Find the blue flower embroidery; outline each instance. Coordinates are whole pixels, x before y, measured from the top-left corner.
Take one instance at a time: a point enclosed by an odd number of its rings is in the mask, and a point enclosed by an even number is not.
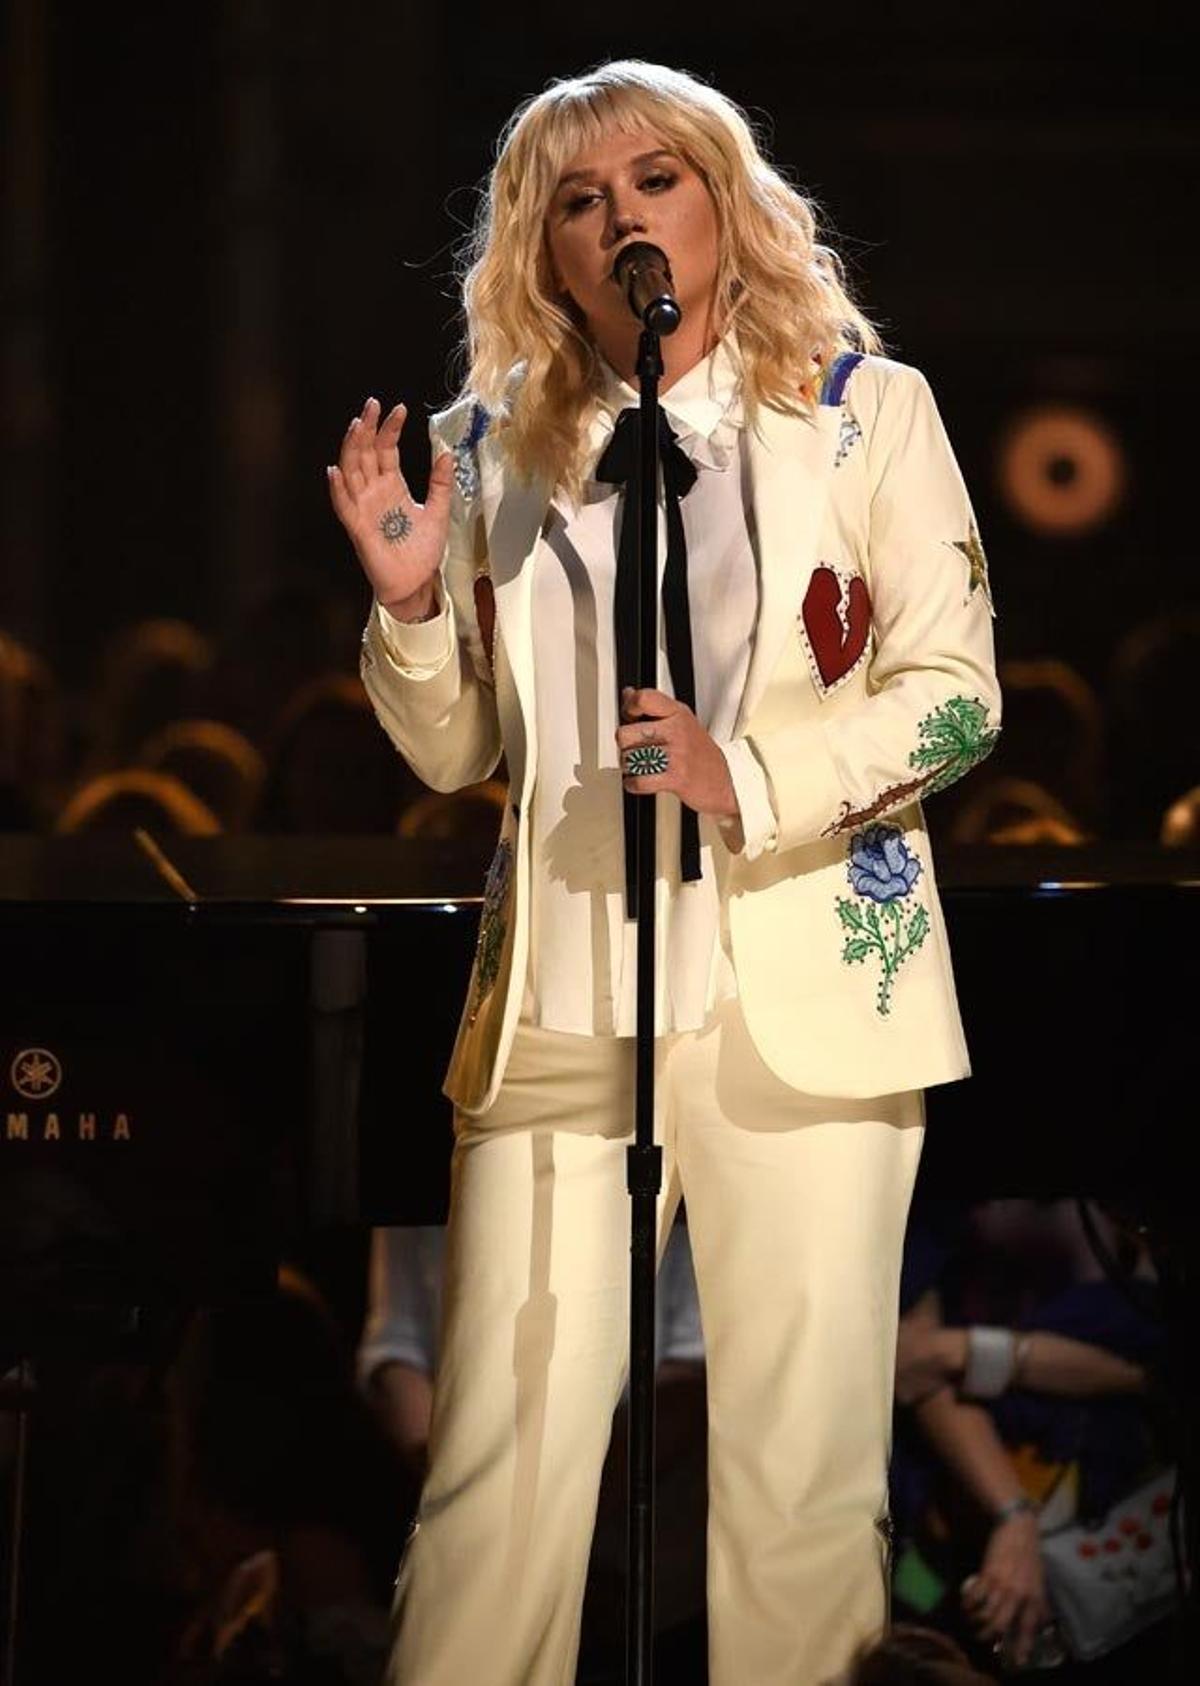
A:
[[[919,859],[910,853],[899,828],[880,821],[852,835],[848,879],[857,894],[868,896],[877,903],[886,903],[909,894],[922,869]]]
[[[879,821],[851,835],[847,876],[860,901],[838,896],[836,906],[839,922],[847,934],[841,957],[845,964],[861,963],[873,953],[883,968],[876,999],[877,1011],[884,1017],[890,1012],[892,988],[900,966],[925,941],[930,925],[928,910],[917,901],[907,917],[901,903],[909,896],[922,869],[921,861],[909,851],[899,827]]]

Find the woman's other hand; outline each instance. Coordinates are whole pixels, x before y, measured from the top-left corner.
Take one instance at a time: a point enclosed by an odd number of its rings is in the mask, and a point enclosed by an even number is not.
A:
[[[964,1582],[960,1594],[963,1608],[983,1639],[998,1643],[1007,1637],[1007,1647],[1016,1662],[1026,1662],[1038,1632],[1051,1620],[1051,1610],[1047,1599],[1037,1516],[1024,1510],[997,1523],[991,1533],[979,1571]]]
[[[654,795],[669,791],[698,813],[725,819],[738,818],[740,810],[728,764],[718,745],[686,705],[657,690],[626,688],[622,696],[621,719],[633,723],[619,726],[616,737],[623,773],[631,751],[658,749],[666,752],[667,766],[664,772],[622,777],[623,788],[633,794]]]
[[[380,425],[380,403],[372,396],[348,426],[342,441],[338,463],[326,470],[333,509],[348,533],[377,600],[400,620],[427,618],[435,603],[433,581],[442,560],[447,540],[454,466],[451,452],[443,453],[433,465],[426,503],[417,504],[400,471],[398,444],[406,416],[406,406],[397,403]]]

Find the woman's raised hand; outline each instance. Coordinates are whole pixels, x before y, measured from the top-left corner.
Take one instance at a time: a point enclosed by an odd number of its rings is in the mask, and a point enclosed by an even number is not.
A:
[[[406,415],[405,405],[397,404],[380,425],[380,406],[373,396],[351,421],[342,441],[338,464],[326,470],[333,509],[349,535],[378,602],[402,619],[417,619],[428,614],[434,603],[433,581],[443,557],[448,531],[454,465],[450,452],[440,456],[432,469],[426,503],[416,503],[400,471],[398,445]]]

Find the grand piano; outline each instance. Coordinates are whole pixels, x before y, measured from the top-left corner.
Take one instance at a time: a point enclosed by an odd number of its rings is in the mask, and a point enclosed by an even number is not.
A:
[[[269,1276],[292,1228],[341,1222],[439,1222],[446,1212],[451,1115],[440,1089],[475,940],[484,865],[478,853],[390,839],[154,838],[144,834],[61,838],[0,837],[0,1236],[0,1296],[5,1258],[41,1259],[45,1291],[216,1299]],[[1110,845],[1072,848],[941,848],[937,862],[974,1072],[970,1080],[930,1090],[922,1182],[970,1197],[1072,1193],[1108,1197],[1172,1230],[1191,1225],[1190,1140],[1196,1120],[1193,1027],[1200,960],[1200,853]],[[0,1298],[0,1322],[21,1316]]]
[[[271,1294],[278,1264],[302,1232],[350,1224],[439,1222],[446,1213],[452,1121],[440,1089],[476,935],[484,864],[480,856],[388,839],[160,838],[141,835],[0,839],[0,1388],[25,1422],[43,1353],[138,1324],[169,1351],[173,1312]],[[1200,956],[1200,853],[1109,847],[938,850],[939,876],[974,1069],[970,1080],[930,1090],[920,1187],[967,1201],[1003,1195],[1098,1197],[1151,1235],[1175,1357],[1172,1380],[1183,1492],[1196,1491],[1195,1234],[1192,1136],[1197,1122],[1193,1027]],[[1185,1505],[1188,1563],[1200,1561],[1193,1505]],[[42,1551],[43,1632],[55,1605]],[[17,1482],[10,1537],[20,1542],[21,1482]],[[3,1676],[13,1680],[13,1625]]]

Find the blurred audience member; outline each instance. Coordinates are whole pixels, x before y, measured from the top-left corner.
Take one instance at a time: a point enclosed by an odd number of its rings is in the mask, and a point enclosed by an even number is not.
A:
[[[268,750],[268,769],[256,824],[262,832],[317,835],[392,835],[405,804],[425,789],[377,726],[375,716],[357,677],[328,675],[303,686],[284,708]]]
[[[950,838],[957,843],[1022,844],[1078,844],[1087,841],[1076,821],[1060,801],[1042,786],[1031,780],[1007,777],[997,779],[984,775],[977,790],[959,806],[951,827]]]
[[[213,650],[207,638],[182,620],[152,619],[133,624],[116,635],[103,655],[98,692],[84,727],[89,738],[82,775],[132,765],[142,744],[156,731],[174,721],[195,715],[201,683],[213,662]]]
[[[1060,1657],[1040,1538],[1075,1521],[1098,1522],[1168,1459],[1147,1397],[1164,1345],[1153,1267],[1143,1244],[1094,1207],[1087,1208],[1108,1253],[1120,1261],[1127,1280],[1119,1286],[1108,1278],[1089,1243],[1076,1201],[995,1200],[961,1214],[916,1201],[906,1241],[897,1360],[897,1431],[891,1475],[893,1508],[900,1541],[893,1590],[908,1609],[966,1642],[975,1636],[1018,1664],[1039,1648]]]
[[[183,1661],[225,1662],[213,1678],[328,1682],[330,1686],[376,1686],[386,1652],[390,1585],[400,1538],[396,1486],[382,1442],[354,1387],[350,1355],[328,1306],[313,1284],[292,1268],[283,1269],[275,1301],[233,1308],[196,1321],[172,1378],[177,1423],[174,1483],[178,1535],[185,1546],[194,1606],[180,1646]]]
[[[1196,785],[1170,804],[1163,816],[1160,830],[1159,839],[1165,846],[1185,848],[1200,845],[1200,785]]]
[[[277,1294],[184,1316],[149,1310],[136,1329],[91,1318],[86,1342],[52,1341],[37,1359],[36,1426],[31,1446],[21,1679],[49,1686],[99,1675],[158,1686],[377,1686],[386,1649],[391,1578],[400,1543],[394,1473],[386,1448],[354,1385],[349,1346],[319,1293],[293,1270],[283,1270]]]
[[[994,1686],[995,1676],[978,1672],[970,1663],[963,1649],[943,1633],[908,1623],[898,1623],[864,1653],[852,1667],[847,1686]]]
[[[420,1480],[424,1475],[442,1295],[446,1232],[440,1225],[378,1227],[372,1232],[367,1312],[356,1358],[359,1379],[394,1447]],[[703,1363],[703,1346],[695,1284],[685,1226],[676,1223],[671,1229],[658,1277],[656,1343],[659,1362]]]
[[[137,757],[138,765],[176,777],[211,809],[226,832],[244,831],[259,801],[266,766],[260,754],[242,733],[219,720],[192,719],[179,721],[160,729],[142,747]]]
[[[76,834],[82,832],[130,832],[138,828],[180,835],[200,836],[218,834],[222,828],[219,819],[206,804],[173,775],[142,768],[129,768],[93,777],[70,797],[54,824],[56,834]]]
[[[1109,753],[1113,784],[1109,835],[1153,840],[1159,836],[1163,812],[1181,792],[1194,785],[1199,771],[1196,732],[1191,726],[1195,706],[1191,688],[1193,675],[1200,669],[1200,609],[1174,609],[1136,627],[1121,641],[1112,660],[1107,697]]]
[[[56,686],[48,666],[35,654],[0,631],[0,831],[33,831],[48,817],[57,799],[62,747],[60,713]]]
[[[380,1227],[373,1230],[369,1266],[367,1313],[357,1355],[358,1379],[395,1451],[418,1488],[425,1474],[444,1252],[444,1231],[441,1225]]]
[[[362,615],[359,603],[322,592],[311,586],[293,584],[273,593],[240,618],[228,636],[222,640],[204,690],[203,713],[236,726],[260,748],[268,743],[279,714],[281,700],[293,697],[304,686],[330,673],[355,674],[358,666]]]

